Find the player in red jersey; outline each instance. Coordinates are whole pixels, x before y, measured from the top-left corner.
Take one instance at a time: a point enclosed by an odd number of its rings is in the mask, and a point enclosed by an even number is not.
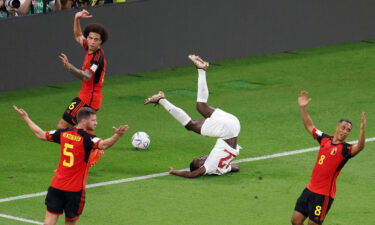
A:
[[[82,87],[77,97],[73,99],[65,111],[62,118],[57,125],[58,129],[66,128],[70,128],[77,124],[76,116],[80,108],[85,107],[89,107],[95,109],[96,111],[100,109],[102,102],[102,90],[107,64],[103,49],[100,46],[105,43],[108,38],[108,32],[104,26],[96,23],[92,23],[86,26],[83,33],[81,32],[80,18],[90,18],[92,17],[87,10],[83,10],[76,13],[74,21],[74,36],[76,41],[83,47],[86,53],[81,70],[70,64],[67,56],[62,53],[59,57],[66,69],[79,79],[82,80]]]
[[[299,103],[303,123],[307,131],[313,135],[313,138],[317,140],[320,144],[320,148],[316,162],[309,183],[296,202],[295,210],[291,219],[291,223],[294,225],[303,225],[306,218],[309,217],[308,225],[313,225],[322,224],[326,216],[335,197],[336,191],[336,180],[341,170],[349,159],[353,157],[361,151],[365,145],[365,137],[366,115],[364,112],[362,113],[359,138],[357,144],[352,145],[344,141],[349,135],[352,128],[352,124],[349,120],[343,119],[340,120],[336,128],[336,132],[334,136],[328,135],[317,129],[313,123],[311,118],[307,111],[307,105],[312,101],[308,97],[308,93],[305,91],[301,91],[298,97],[298,105]]]
[[[97,137],[92,133],[96,127],[97,123],[96,118],[96,111],[88,107],[81,108],[77,114],[78,123],[76,128],[71,128],[61,129],[45,132],[36,124],[31,120],[25,111],[14,106],[14,108],[25,121],[35,135],[41,140],[54,142],[60,144],[60,157],[59,164],[48,191],[45,201],[47,208],[44,225],[56,225],[59,216],[65,211],[65,225],[76,225],[81,214],[85,203],[85,192],[86,182],[92,158],[91,154],[93,149],[100,149],[104,150],[109,148],[117,142],[124,134],[127,130],[128,126],[124,125],[117,128],[113,127],[114,131],[114,135],[104,140]]]

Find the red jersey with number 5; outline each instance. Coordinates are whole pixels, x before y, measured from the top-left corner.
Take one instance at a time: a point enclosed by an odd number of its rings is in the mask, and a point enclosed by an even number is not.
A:
[[[88,49],[88,44],[87,39],[83,39],[83,46],[86,51],[86,53],[82,67],[82,71],[88,70],[93,76],[87,81],[82,81],[82,87],[78,95],[78,96],[84,103],[97,110],[101,107],[102,101],[102,90],[106,69],[107,63],[105,58],[103,49],[99,49],[93,53],[89,54]]]
[[[335,198],[336,190],[336,181],[339,174],[341,170],[349,159],[352,157],[351,149],[352,145],[344,142],[340,144],[333,144],[332,141],[333,137],[326,134],[319,130],[314,128],[312,132],[313,137],[320,143],[320,149],[318,155],[312,174],[311,178],[307,187],[311,192],[328,196]]]
[[[76,192],[85,189],[87,177],[90,166],[88,162],[91,150],[98,148],[101,139],[89,132],[82,129],[71,128],[69,129],[62,129],[46,132],[46,137],[48,141],[59,143],[61,147],[59,164],[51,183],[51,186],[59,190]]]

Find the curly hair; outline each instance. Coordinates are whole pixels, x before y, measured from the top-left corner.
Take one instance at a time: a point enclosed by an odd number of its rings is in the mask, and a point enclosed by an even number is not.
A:
[[[102,25],[97,23],[91,23],[86,26],[83,33],[84,37],[87,38],[90,32],[97,33],[100,35],[102,42],[103,45],[107,40],[108,38],[108,32],[106,28]]]

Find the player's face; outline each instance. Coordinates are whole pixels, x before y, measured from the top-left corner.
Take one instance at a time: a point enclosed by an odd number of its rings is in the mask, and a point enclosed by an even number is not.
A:
[[[100,34],[92,32],[90,32],[87,38],[88,43],[88,47],[89,51],[93,52],[100,48],[101,42],[102,44],[101,36]]]
[[[86,119],[86,130],[93,131],[94,131],[97,125],[96,115],[92,115]]]
[[[342,122],[337,125],[336,130],[336,136],[338,140],[343,141],[348,137],[351,131],[352,125],[349,123],[345,121]]]

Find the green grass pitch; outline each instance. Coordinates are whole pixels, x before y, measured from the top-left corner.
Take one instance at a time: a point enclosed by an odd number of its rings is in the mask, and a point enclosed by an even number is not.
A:
[[[214,63],[207,73],[207,77],[210,94],[208,103],[236,115],[241,121],[241,132],[238,143],[243,147],[238,159],[260,156],[311,147],[318,145],[303,128],[296,99],[300,90],[308,90],[313,100],[308,108],[316,127],[328,133],[333,133],[337,122],[340,118],[349,118],[354,122],[352,132],[348,140],[358,139],[361,111],[367,112],[367,137],[375,137],[375,82],[375,45],[370,42],[350,43],[284,53],[273,54]],[[241,163],[241,172],[218,177],[210,176],[190,180],[173,176],[166,176],[88,189],[85,210],[79,221],[80,225],[195,225],[228,224],[263,225],[288,224],[297,198],[308,182],[316,157],[316,151],[287,157]],[[105,82],[103,106],[98,113],[98,126],[95,133],[100,137],[112,136],[112,127],[127,123],[131,128],[118,143],[107,151],[99,163],[91,169],[88,184],[164,172],[171,166],[177,169],[187,168],[192,158],[208,154],[216,140],[187,131],[162,108],[143,104],[144,98],[160,90],[164,91],[171,102],[182,108],[194,119],[201,118],[195,109],[197,73],[193,66],[137,74],[138,76],[108,77]],[[79,81],[50,87],[43,87],[9,92],[0,94],[0,163],[0,198],[46,191],[59,158],[59,145],[40,141],[35,137],[11,107],[14,104],[25,109],[33,120],[45,130],[55,129],[57,123],[70,100],[75,97],[80,87]],[[362,153],[350,160],[341,173],[337,183],[337,196],[324,224],[332,225],[375,225],[374,211],[375,203],[374,142],[369,142]],[[0,213],[43,222],[45,212],[44,197],[37,197],[0,203]],[[137,151],[131,148],[130,139],[135,131],[146,131],[151,137],[151,147],[145,151]],[[28,223],[0,218],[0,224],[11,225]],[[58,224],[63,224],[62,216]]]

